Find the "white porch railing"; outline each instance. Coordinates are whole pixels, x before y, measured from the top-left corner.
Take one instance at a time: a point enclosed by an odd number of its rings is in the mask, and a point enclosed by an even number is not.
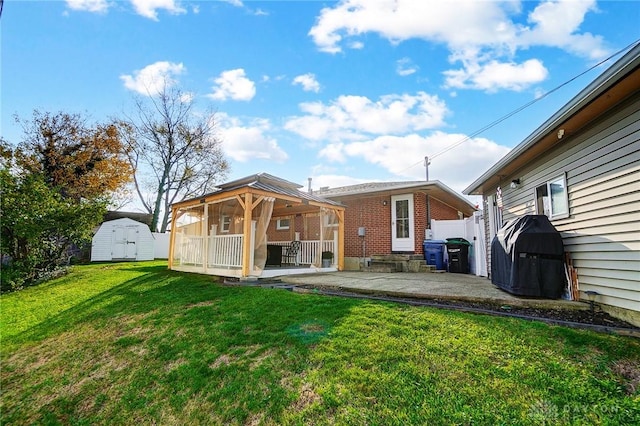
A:
[[[320,240],[303,240],[301,243],[301,248],[298,254],[298,263],[310,265],[316,261],[320,262],[321,251],[329,251],[335,253],[335,246],[334,241],[323,241],[322,248],[320,250]],[[283,254],[286,253],[286,248],[292,241],[269,241],[269,245],[279,245],[283,247]]]
[[[203,246],[204,238],[200,236],[182,235],[180,249],[180,264],[201,266],[203,263]]]
[[[242,262],[243,234],[232,234],[228,235],[213,235],[209,237],[208,246],[208,267],[242,267]]]

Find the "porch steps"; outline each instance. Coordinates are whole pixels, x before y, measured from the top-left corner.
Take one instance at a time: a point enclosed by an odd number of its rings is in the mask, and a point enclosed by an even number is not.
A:
[[[422,255],[396,254],[389,255],[372,255],[370,265],[363,270],[373,272],[393,273],[391,272],[430,272],[432,269],[435,270],[435,266],[427,265]]]

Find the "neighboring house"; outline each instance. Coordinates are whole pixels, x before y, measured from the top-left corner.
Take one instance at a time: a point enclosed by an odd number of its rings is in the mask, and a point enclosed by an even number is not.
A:
[[[261,173],[220,185],[218,190],[200,197],[182,201],[172,206],[172,220],[169,256],[169,268],[176,270],[239,278],[259,278],[324,271],[335,271],[343,268],[344,238],[344,208],[340,203],[299,191],[302,186],[265,173]],[[322,267],[322,252],[332,253],[330,267]]]
[[[131,261],[154,260],[154,239],[148,227],[145,223],[138,222],[128,218],[121,218],[104,222],[99,228],[93,237],[91,251],[91,261]]]
[[[430,237],[429,231],[431,220],[456,220],[472,216],[476,208],[470,201],[438,181],[410,181],[408,182],[376,182],[333,188],[322,188],[313,194],[339,202],[345,206],[345,256],[349,269],[358,269],[362,259],[375,255],[407,254],[423,255],[423,240]]]
[[[569,252],[578,273],[581,300],[589,300],[586,292],[596,292],[595,301],[612,314],[640,326],[640,44],[636,46],[611,66],[490,169],[462,192],[466,194],[483,195],[487,227],[487,256],[490,264],[490,242],[500,227],[513,218],[528,214],[546,214],[562,235],[565,251]]]

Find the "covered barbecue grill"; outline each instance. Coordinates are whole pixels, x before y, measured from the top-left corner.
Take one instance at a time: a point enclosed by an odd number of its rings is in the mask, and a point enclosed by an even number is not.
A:
[[[526,215],[515,219],[506,224],[493,239],[491,246],[491,279],[493,284],[506,291],[515,295],[549,298],[554,299],[560,298],[566,283],[563,259],[564,249],[562,239],[560,234],[544,215]]]

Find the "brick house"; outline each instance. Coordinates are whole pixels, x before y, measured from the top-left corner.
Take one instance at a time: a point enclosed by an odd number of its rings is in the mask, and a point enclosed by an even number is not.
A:
[[[378,182],[331,188],[322,188],[313,194],[327,199],[339,202],[345,207],[344,244],[345,269],[356,269],[361,259],[377,255],[404,254],[423,255],[422,245],[432,219],[441,220],[454,220],[469,217],[477,210],[471,202],[439,181],[406,181],[404,182]],[[296,228],[308,232],[314,232],[318,227],[318,223],[307,222],[306,227]]]

